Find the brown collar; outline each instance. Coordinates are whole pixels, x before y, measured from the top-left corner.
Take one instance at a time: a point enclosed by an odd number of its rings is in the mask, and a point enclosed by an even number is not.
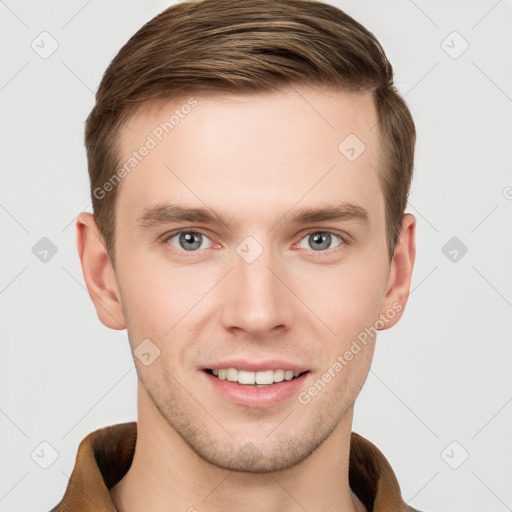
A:
[[[51,512],[117,512],[108,490],[119,482],[129,469],[134,455],[137,433],[137,422],[130,422],[103,427],[88,434],[79,445],[74,468],[62,500]],[[382,453],[370,442],[356,433],[352,433],[349,466],[349,483],[351,488],[365,506],[369,512],[415,512],[402,499],[398,482],[390,465]]]

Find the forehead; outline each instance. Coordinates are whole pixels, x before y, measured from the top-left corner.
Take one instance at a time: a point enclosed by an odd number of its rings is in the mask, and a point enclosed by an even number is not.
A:
[[[144,105],[130,118],[120,133],[120,167],[125,169],[118,193],[116,211],[123,211],[123,218],[133,223],[139,214],[150,206],[166,202],[180,202],[211,207],[242,220],[254,221],[267,212],[274,219],[279,210],[288,211],[295,205],[306,207],[322,202],[345,201],[366,206],[371,215],[378,216],[383,210],[383,199],[378,176],[382,172],[379,161],[379,136],[376,111],[372,95],[366,92],[348,92],[318,87],[290,87],[272,93],[196,95],[184,96],[163,102]]]

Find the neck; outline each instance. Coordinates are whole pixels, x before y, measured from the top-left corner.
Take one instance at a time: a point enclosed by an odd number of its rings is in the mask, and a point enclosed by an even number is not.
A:
[[[155,512],[177,510],[192,512],[218,512],[235,509],[241,512],[254,512],[264,510],[270,512],[311,512],[327,510],[349,512],[357,512],[365,510],[362,504],[351,491],[348,480],[348,468],[352,417],[353,409],[346,415],[327,439],[308,457],[296,465],[284,470],[267,473],[255,473],[232,471],[215,466],[199,457],[163,418],[145,392],[139,387],[138,404],[137,443],[131,467],[124,477],[109,491],[118,512]]]

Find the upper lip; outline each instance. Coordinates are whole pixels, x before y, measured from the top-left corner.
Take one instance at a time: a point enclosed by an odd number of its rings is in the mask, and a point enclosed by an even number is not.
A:
[[[257,372],[257,371],[274,370],[280,369],[297,371],[301,373],[309,369],[303,365],[276,359],[260,361],[247,360],[243,359],[237,359],[235,360],[223,361],[215,363],[205,367],[204,369],[216,369],[235,368],[241,370]]]

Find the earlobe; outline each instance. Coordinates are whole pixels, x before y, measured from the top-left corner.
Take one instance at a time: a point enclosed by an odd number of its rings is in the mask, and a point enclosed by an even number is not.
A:
[[[127,327],[122,310],[119,291],[114,271],[103,242],[99,230],[92,214],[83,211],[76,220],[76,239],[78,252],[87,289],[95,307],[98,317],[103,324],[112,329],[121,330]]]
[[[380,317],[387,319],[384,326],[381,330],[388,329],[397,323],[403,314],[409,295],[413,268],[415,260],[416,248],[415,236],[416,220],[412,214],[406,213],[402,219],[402,225],[400,235],[395,250],[391,264],[387,286]]]

